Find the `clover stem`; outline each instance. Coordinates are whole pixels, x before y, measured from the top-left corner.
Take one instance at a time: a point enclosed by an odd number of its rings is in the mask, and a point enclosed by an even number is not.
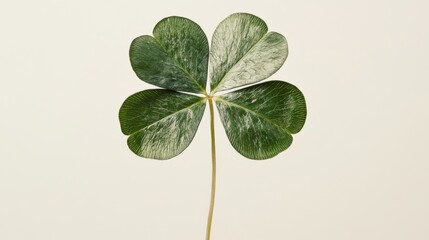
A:
[[[213,100],[211,96],[208,96],[209,105],[210,111],[210,122],[211,140],[211,144],[212,166],[212,172],[211,193],[211,198],[209,211],[207,223],[206,236],[206,240],[210,240],[211,228],[213,216],[214,204],[215,199],[216,181],[216,151],[215,140],[214,119]]]

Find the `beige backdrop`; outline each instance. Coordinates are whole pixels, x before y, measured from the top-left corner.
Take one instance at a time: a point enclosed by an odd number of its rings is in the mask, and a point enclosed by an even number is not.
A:
[[[284,34],[289,41],[290,54],[283,68],[270,78],[288,81],[298,86],[305,94],[308,104],[308,120],[302,132],[297,135],[291,149],[268,161],[248,161],[231,147],[217,117],[218,171],[218,191],[213,228],[213,240],[374,240],[429,240],[429,161],[428,144],[429,128],[428,7],[427,1],[385,1],[379,0],[339,1],[225,1],[80,1],[43,0],[39,1],[1,1],[0,10],[0,240],[120,240],[191,240],[204,239],[210,187],[210,165],[208,117],[207,113],[192,144],[183,154],[172,160],[163,162],[138,158],[127,149],[125,137],[121,133],[117,116],[119,107],[129,94],[152,87],[137,79],[128,61],[128,45],[137,36],[151,33],[153,27],[162,18],[173,15],[185,16],[199,23],[210,38],[217,24],[228,15],[235,12],[250,12],[264,19],[272,30]]]

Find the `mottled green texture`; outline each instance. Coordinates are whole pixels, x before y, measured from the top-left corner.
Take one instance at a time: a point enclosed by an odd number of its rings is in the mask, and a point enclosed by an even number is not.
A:
[[[196,132],[204,111],[206,100],[215,101],[228,138],[235,149],[244,156],[251,159],[266,159],[274,156],[288,148],[292,142],[292,135],[300,131],[306,119],[306,107],[304,97],[295,86],[281,81],[273,81],[255,85],[227,93],[221,91],[256,83],[269,77],[281,67],[288,55],[288,48],[286,40],[280,33],[268,32],[268,28],[264,21],[253,15],[245,13],[236,13],[229,16],[219,24],[213,35],[209,59],[209,50],[206,36],[197,24],[188,19],[180,17],[169,17],[162,20],[154,27],[153,36],[144,35],[133,40],[130,49],[130,58],[132,66],[138,77],[144,81],[170,90],[148,90],[131,95],[121,107],[119,116],[123,133],[129,135],[128,144],[131,150],[139,156],[156,159],[169,159],[181,153],[191,142]],[[208,65],[210,69],[210,93],[206,92]],[[188,93],[205,95],[200,97]]]
[[[216,104],[227,135],[234,148],[245,157],[253,159],[265,159],[270,158],[283,151],[290,146],[292,142],[292,138],[291,134],[299,132],[303,126],[306,118],[306,107],[303,94],[294,86],[285,82],[277,81],[271,81],[226,94],[216,98]]]
[[[142,157],[162,160],[171,158],[181,153],[191,142],[196,132],[204,112],[205,106],[205,99],[200,97],[190,95],[162,89],[155,89],[151,90],[147,90],[136,93],[127,98],[120,109],[119,115],[122,131],[125,135],[130,135],[128,139],[128,146],[133,152]]]
[[[155,85],[161,87],[173,90],[194,93],[204,93],[206,86],[209,50],[207,38],[201,28],[195,23],[188,19],[180,17],[169,17],[160,21],[155,27],[153,31],[153,37],[147,35],[141,36],[133,40],[130,49],[130,58],[133,69],[139,78],[144,81]]]
[[[264,21],[257,17],[249,14],[241,13],[236,13],[223,20],[215,30],[212,40],[210,55],[210,68],[211,92],[216,92],[254,83],[258,82],[272,75],[282,66],[288,55],[288,48],[286,39],[281,34],[274,32],[268,32],[268,29]]]
[[[211,199],[207,221],[206,240],[210,240],[216,188],[216,155],[214,109],[215,102],[227,136],[232,145],[239,153],[248,158],[258,160],[272,158],[289,147],[293,140],[292,134],[298,133],[302,128],[306,119],[306,106],[303,94],[293,85],[280,81],[270,81],[226,93],[222,91],[253,84],[268,78],[281,67],[288,55],[288,48],[286,40],[280,33],[269,32],[266,23],[256,16],[245,13],[237,13],[229,16],[219,24],[213,35],[209,61],[209,52],[207,38],[199,26],[190,20],[180,17],[169,17],[162,20],[154,27],[153,36],[144,35],[133,40],[130,49],[130,58],[133,69],[139,78],[146,82],[167,89],[155,89],[142,91],[129,96],[120,108],[119,116],[122,132],[128,136],[128,147],[140,157],[162,160],[169,159],[179,154],[188,147],[195,135],[203,115],[206,103],[209,102],[212,167]],[[210,68],[210,93],[206,91],[208,64]]]

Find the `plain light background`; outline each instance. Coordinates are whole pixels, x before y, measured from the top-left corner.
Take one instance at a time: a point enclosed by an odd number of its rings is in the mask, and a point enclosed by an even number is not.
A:
[[[429,53],[428,2],[423,0],[395,1],[370,0],[356,1],[224,1],[79,1],[43,0],[39,1],[1,1],[0,9],[0,239],[9,240],[109,240],[126,239],[131,240],[204,239],[210,189],[210,160],[208,111],[192,144],[180,156],[168,161],[158,161],[139,158],[129,151],[120,129],[117,113],[124,99],[133,93],[153,87],[140,81],[131,69],[127,49],[134,38],[151,32],[156,23],[164,17],[175,15],[187,17],[201,25],[209,39],[218,23],[230,14],[236,12],[250,12],[264,19],[271,30],[282,33],[288,39],[290,54],[283,67],[271,79],[285,80],[299,87],[305,94],[308,106],[308,120],[288,150],[267,161],[247,160],[236,152],[229,143],[217,115],[218,188],[212,235],[212,240],[332,240],[429,239],[429,106],[429,67],[427,57]]]

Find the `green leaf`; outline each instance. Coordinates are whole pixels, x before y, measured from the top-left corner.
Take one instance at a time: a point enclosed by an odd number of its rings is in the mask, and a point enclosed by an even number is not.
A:
[[[239,153],[248,158],[253,159],[267,159],[273,157],[288,148],[292,142],[292,134],[299,132],[303,126],[306,118],[306,108],[304,96],[296,87],[288,83],[280,81],[270,81],[225,94],[216,98],[216,104],[227,135],[232,145]]]
[[[169,17],[160,21],[155,27],[153,31],[154,37],[146,35],[135,38],[130,47],[130,59],[133,69],[139,78],[144,81],[160,87],[178,91],[197,93],[205,93],[207,75],[209,48],[207,38],[203,31],[197,24],[190,20],[182,17]]]
[[[139,92],[132,95],[126,99],[120,109],[119,116],[122,132],[126,135],[130,135],[128,139],[128,146],[134,153],[142,157],[162,160],[171,158],[181,153],[191,142],[197,130],[205,109],[205,98],[163,89],[153,89]]]
[[[213,93],[216,92],[254,83],[265,79],[272,75],[282,66],[288,55],[288,49],[285,37],[278,33],[269,31],[264,21],[254,15],[243,13],[236,13],[228,17],[219,24],[214,33],[212,40],[210,55],[211,88]]]
[[[299,132],[305,122],[306,110],[304,96],[295,86],[284,82],[274,81],[255,85],[222,95],[222,91],[256,83],[265,79],[273,74],[282,66],[288,55],[288,48],[286,38],[277,32],[268,32],[268,27],[262,19],[248,13],[235,13],[223,20],[215,30],[209,52],[207,37],[199,26],[191,20],[181,17],[169,17],[160,21],[153,30],[153,36],[143,35],[133,40],[130,49],[131,64],[138,77],[144,81],[169,90],[148,90],[134,94],[125,101],[120,111],[120,120],[123,133],[129,135],[128,144],[131,150],[141,157],[160,159],[168,159],[177,155],[189,145],[196,132],[204,111],[206,99],[215,100],[228,138],[236,150],[246,157],[253,159],[269,159],[289,147],[292,142],[292,134]],[[208,67],[210,71],[210,94],[205,93]],[[205,94],[204,98],[186,93]]]

